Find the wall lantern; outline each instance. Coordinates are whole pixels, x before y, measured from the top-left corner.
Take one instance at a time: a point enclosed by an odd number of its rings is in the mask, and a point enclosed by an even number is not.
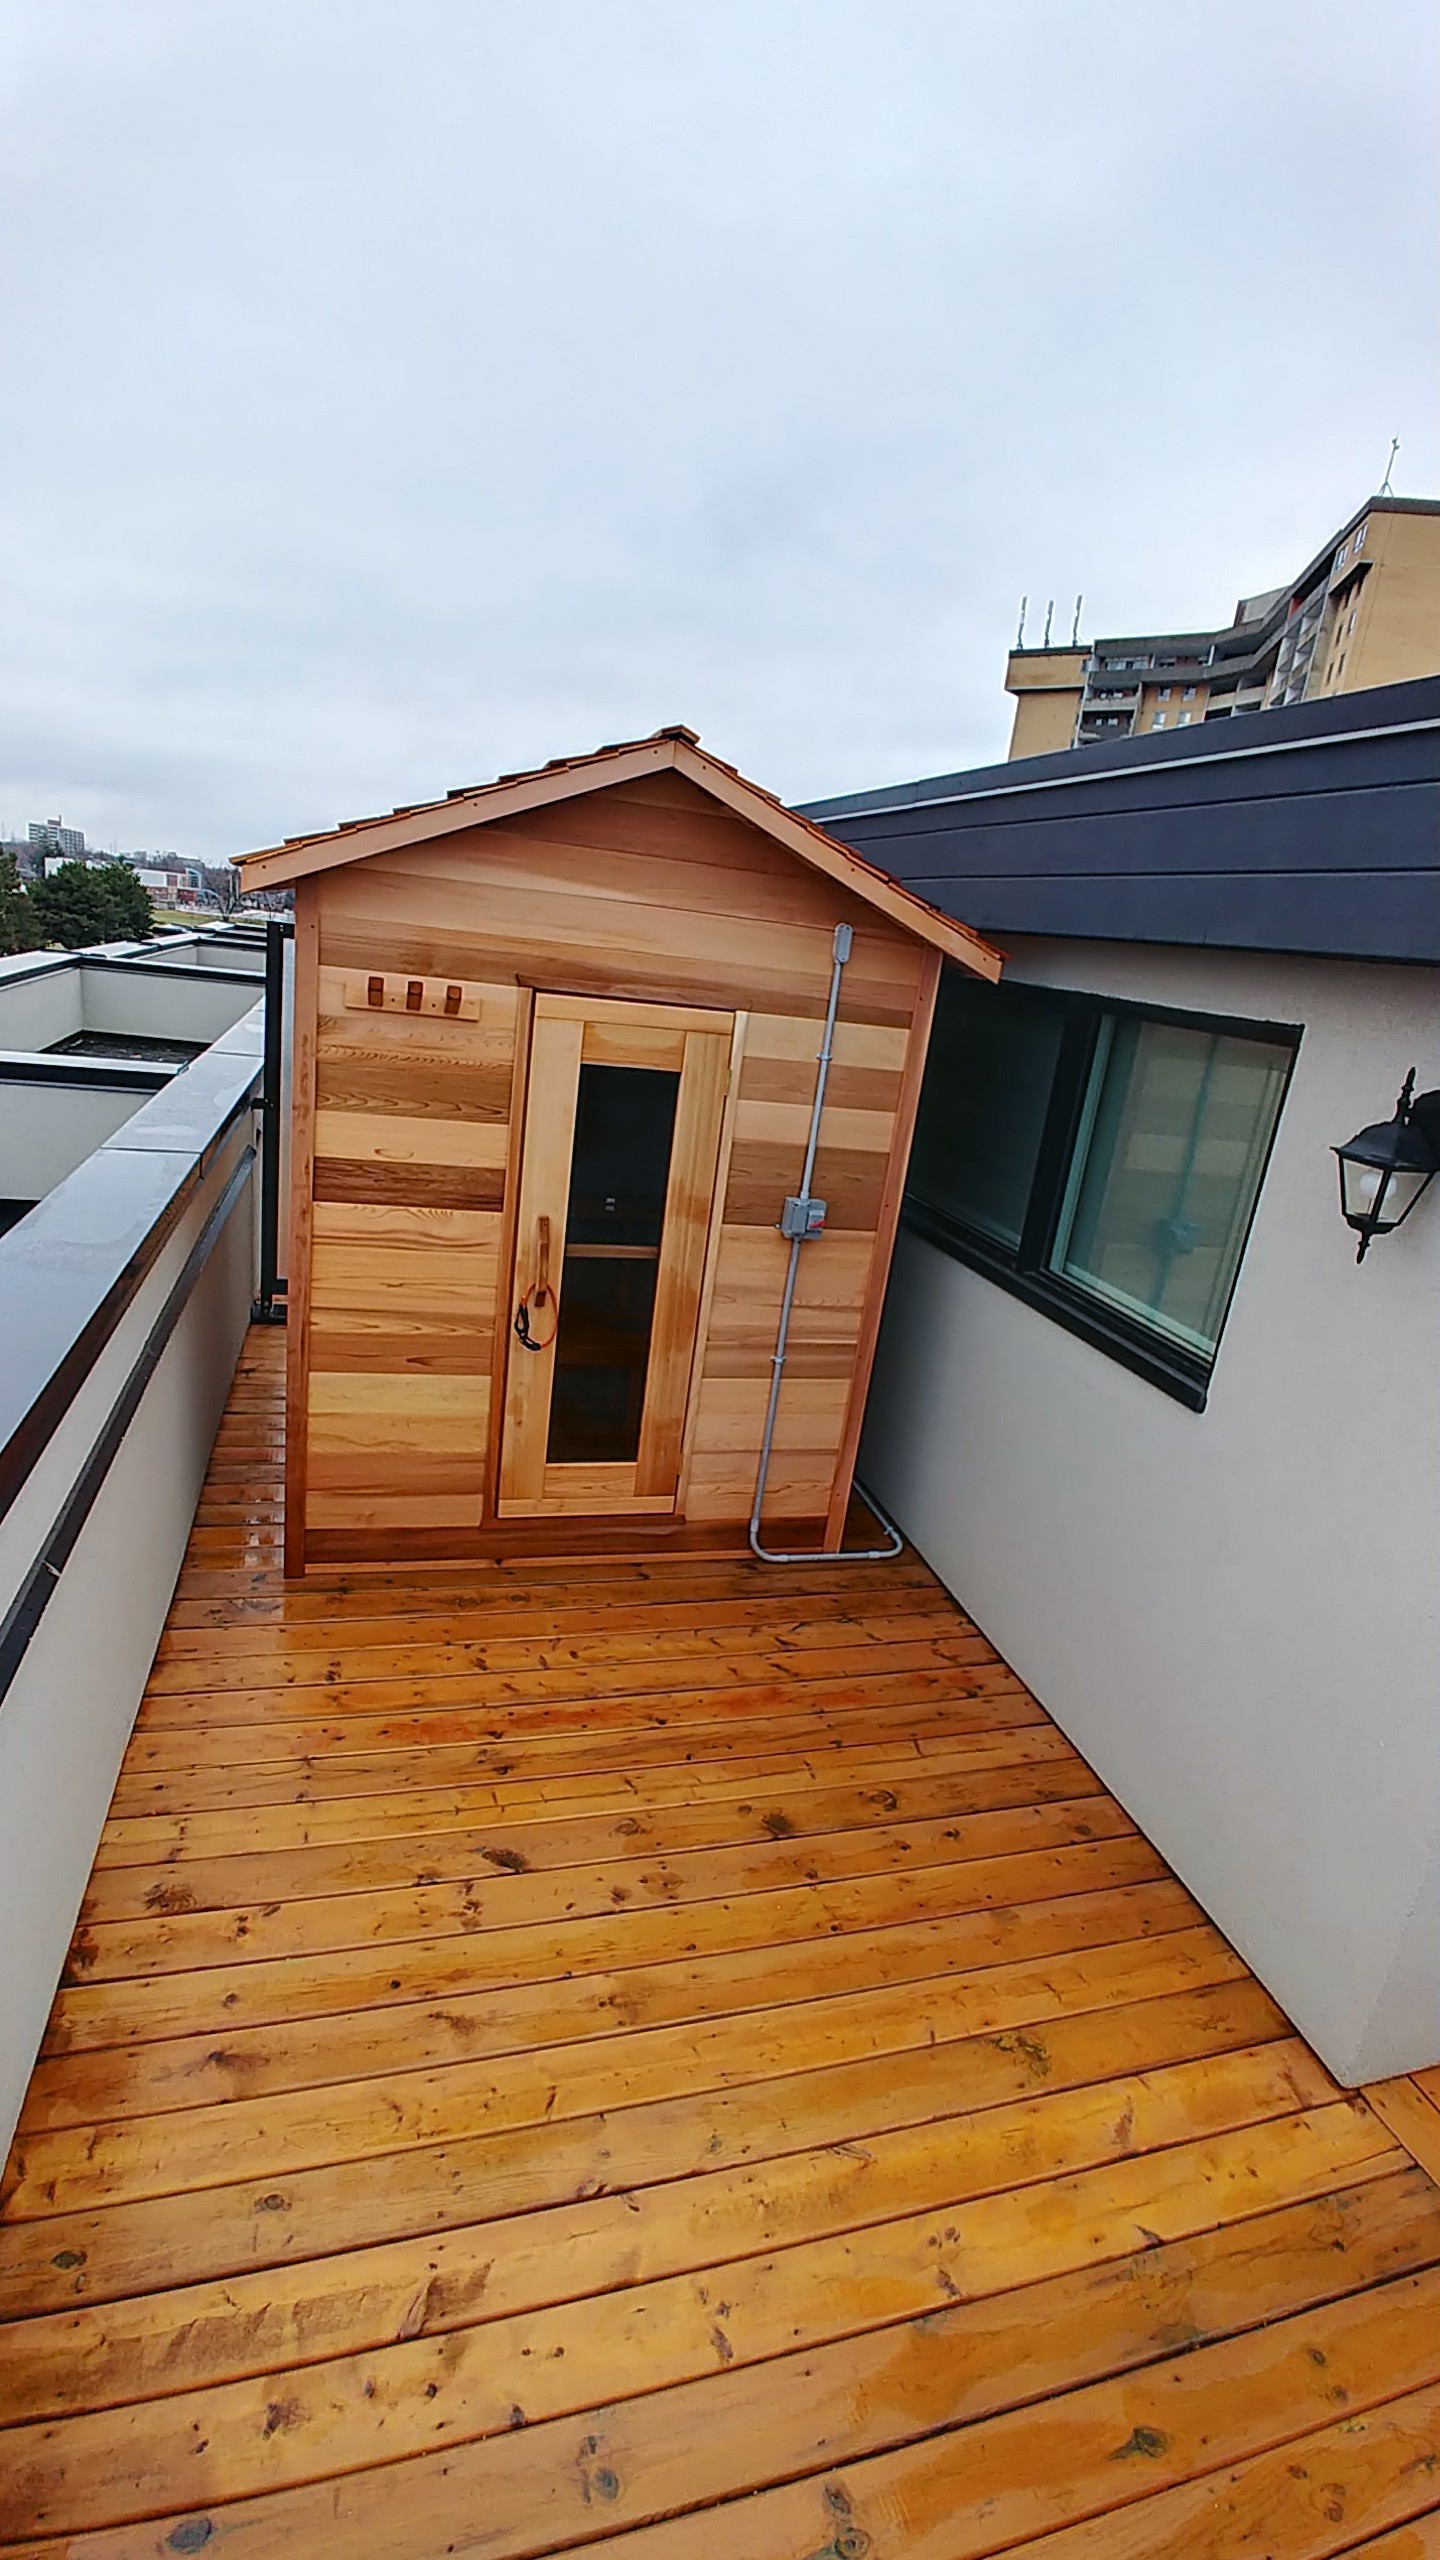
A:
[[[1374,1236],[1391,1233],[1408,1215],[1440,1167],[1440,1090],[1414,1095],[1415,1070],[1408,1071],[1392,1120],[1367,1126],[1344,1145],[1333,1150],[1338,1157],[1342,1215],[1360,1238],[1355,1260],[1362,1261]]]

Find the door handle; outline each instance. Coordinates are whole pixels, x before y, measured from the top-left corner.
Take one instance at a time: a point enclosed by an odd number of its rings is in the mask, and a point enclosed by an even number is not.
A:
[[[547,1349],[554,1340],[559,1319],[550,1285],[551,1224],[549,1215],[540,1215],[536,1222],[536,1277],[530,1288],[522,1294],[514,1321],[513,1330],[522,1347],[537,1352]],[[539,1339],[532,1330],[531,1316],[540,1317],[547,1304],[552,1311],[549,1332]]]

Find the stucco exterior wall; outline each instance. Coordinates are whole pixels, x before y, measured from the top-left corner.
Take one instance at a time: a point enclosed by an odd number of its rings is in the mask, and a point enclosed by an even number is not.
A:
[[[120,1035],[210,1043],[221,1037],[251,1009],[263,991],[263,981],[236,973],[202,972],[160,974],[142,964],[133,969],[82,970],[85,1028]]]
[[[1072,747],[1089,646],[1074,648],[1031,649],[1012,652],[1007,664],[1006,687],[1017,699],[1007,758],[1016,760]]]
[[[1017,701],[1008,750],[1008,760],[1019,760],[1070,748],[1074,742],[1074,728],[1080,700],[1079,688],[1066,691],[1038,691],[1022,693]]]
[[[82,970],[69,956],[19,954],[0,962],[0,1051],[43,1051],[84,1028]]]
[[[0,1199],[40,1201],[131,1118],[150,1098],[146,1090],[117,1083],[108,1089],[87,1085],[6,1082],[0,1090]]]
[[[121,1442],[63,1573],[0,1704],[0,2156],[9,2146],[189,1536],[214,1437],[247,1327],[253,1290],[256,1206],[254,1177],[246,1180]],[[14,1301],[49,1285],[58,1303],[93,1270],[105,1275],[130,1232],[116,1198],[147,1198],[203,1155],[203,1174],[163,1247],[0,1523],[0,1608],[11,1608],[37,1561],[208,1219],[243,1160],[253,1132],[250,1112],[226,1121],[223,1059],[189,1125],[171,1093],[77,1171],[71,1184],[4,1240],[1,1275]],[[252,1079],[259,1065],[259,1024],[233,1032],[232,1089]],[[134,1167],[134,1180],[112,1181],[118,1150]]]
[[[931,1245],[905,1234],[895,1262],[860,1472],[1343,2080],[1354,2083],[1440,2062],[1440,1182],[1360,1269],[1340,1215],[1332,1144],[1389,1113],[1404,1070],[1414,1063],[1422,1087],[1440,1084],[1440,989],[1435,971],[1036,940],[1016,946],[1011,976],[1306,1027],[1204,1414],[1188,1410]]]

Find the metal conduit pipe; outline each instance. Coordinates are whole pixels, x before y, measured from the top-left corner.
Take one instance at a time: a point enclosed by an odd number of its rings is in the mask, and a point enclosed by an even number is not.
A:
[[[761,1539],[761,1515],[769,1471],[800,1256],[803,1246],[823,1234],[825,1204],[812,1198],[811,1189],[827,1081],[832,1056],[842,974],[852,948],[852,928],[843,922],[834,929],[832,971],[800,1190],[786,1200],[780,1224],[790,1246],[755,1493],[749,1525],[749,1544],[756,1557],[770,1563],[881,1561],[900,1555],[904,1541],[899,1531],[862,1487],[855,1490],[886,1532],[887,1544],[871,1547],[831,1550],[785,1551],[768,1548]]]

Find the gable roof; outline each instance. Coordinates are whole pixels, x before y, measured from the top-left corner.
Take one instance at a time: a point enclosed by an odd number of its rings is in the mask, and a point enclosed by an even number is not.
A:
[[[940,911],[803,815],[785,808],[779,800],[700,747],[695,732],[674,725],[643,739],[605,747],[588,756],[554,760],[545,767],[361,820],[236,858],[245,890],[268,888],[570,798],[672,769],[812,867],[966,969],[993,982],[1002,973],[1002,955],[966,925]]]

